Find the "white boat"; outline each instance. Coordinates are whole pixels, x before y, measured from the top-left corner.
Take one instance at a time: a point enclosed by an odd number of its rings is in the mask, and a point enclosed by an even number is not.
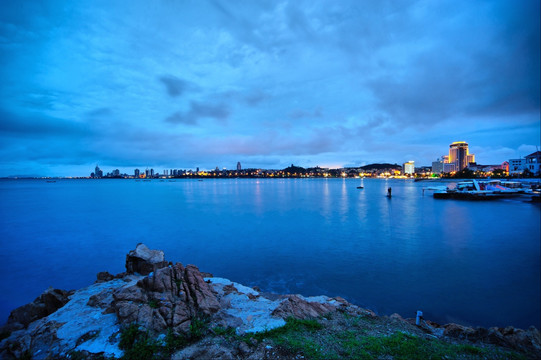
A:
[[[487,190],[485,185],[480,185],[477,180],[473,179],[459,182],[454,189],[447,188],[444,190],[438,190],[434,192],[433,197],[437,199],[450,199],[473,200],[494,200],[502,197],[500,195],[495,193],[491,190]]]

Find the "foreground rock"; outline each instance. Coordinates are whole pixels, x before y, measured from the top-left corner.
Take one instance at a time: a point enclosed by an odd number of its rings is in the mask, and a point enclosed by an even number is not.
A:
[[[147,275],[155,271],[160,268],[166,267],[169,264],[165,261],[164,252],[160,250],[150,250],[146,245],[139,243],[134,250],[131,250],[126,257],[126,270],[128,274],[132,274],[137,273],[143,275]]]
[[[220,306],[210,286],[204,280],[197,267],[189,265],[185,268],[181,263],[158,269],[139,281],[135,285],[119,289],[113,293],[113,306],[121,324],[128,325],[132,323],[138,323],[154,333],[160,333],[172,329],[175,333],[188,332],[193,318],[204,315],[210,316],[219,310]]]
[[[403,319],[398,313],[388,317],[379,317],[373,312],[351,304],[339,297],[331,298],[325,296],[305,297],[298,295],[285,295],[267,294],[228,280],[201,273],[196,266],[167,263],[162,251],[149,249],[141,243],[126,256],[126,272],[115,276],[105,272],[98,273],[96,283],[86,288],[70,292],[50,288],[34,301],[13,311],[3,332],[10,335],[0,342],[0,359],[28,357],[35,359],[65,358],[74,351],[89,357],[109,356],[120,357],[123,353],[119,346],[121,330],[136,323],[141,331],[147,331],[153,338],[164,339],[166,334],[188,335],[203,318],[209,329],[233,329],[238,335],[262,332],[283,326],[290,317],[298,319],[332,318],[339,314],[365,319],[367,324],[380,323],[377,334],[388,336],[397,331],[440,339],[478,344],[488,344],[520,351],[533,358],[541,358],[541,339],[539,331],[533,327],[527,330],[508,328],[475,329],[455,324],[442,325],[424,320],[421,326],[415,326],[415,319]],[[245,359],[274,358],[279,357],[294,358],[293,354],[284,353],[267,343],[256,343],[248,345],[244,342],[230,343],[220,336],[208,336],[171,355],[176,359],[240,358]]]
[[[74,293],[57,289],[49,288],[31,303],[22,306],[12,311],[8,319],[9,328],[15,330],[21,329],[26,327],[31,323],[48,315],[54,312],[66,304],[69,300],[68,296]]]

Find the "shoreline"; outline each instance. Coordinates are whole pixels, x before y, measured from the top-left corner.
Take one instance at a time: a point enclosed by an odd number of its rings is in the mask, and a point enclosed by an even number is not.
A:
[[[126,256],[126,272],[115,275],[104,272],[98,273],[97,280],[93,285],[74,291],[48,289],[33,302],[22,306],[12,311],[7,323],[1,330],[0,354],[2,358],[15,359],[27,354],[36,359],[51,357],[69,357],[71,353],[84,354],[85,358],[94,358],[99,355],[125,358],[129,350],[120,348],[122,334],[133,324],[138,324],[142,332],[148,332],[158,342],[168,334],[189,340],[187,346],[177,349],[180,354],[188,348],[204,353],[216,339],[216,332],[226,331],[230,339],[222,346],[244,359],[254,354],[271,356],[269,346],[280,353],[290,351],[266,339],[252,349],[239,350],[247,338],[254,339],[266,334],[287,330],[292,321],[315,321],[323,330],[351,328],[364,324],[362,330],[384,340],[394,336],[404,336],[423,341],[479,346],[480,351],[512,351],[530,358],[541,356],[541,339],[539,330],[534,327],[524,330],[508,327],[474,328],[452,323],[443,325],[424,319],[404,319],[400,315],[380,316],[371,311],[352,304],[340,297],[288,295],[263,293],[256,287],[252,288],[202,272],[196,266],[167,262],[162,251],[148,249],[144,244],[140,244]],[[194,325],[206,321],[205,335],[195,339],[190,338]],[[306,354],[310,349],[296,349],[297,354]],[[347,325],[349,319],[357,319],[355,323]],[[365,338],[359,331],[358,342]]]

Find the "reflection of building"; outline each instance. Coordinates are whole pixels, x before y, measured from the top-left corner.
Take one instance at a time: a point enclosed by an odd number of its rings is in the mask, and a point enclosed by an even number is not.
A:
[[[458,141],[451,144],[450,143],[449,156],[448,162],[451,164],[455,164],[455,171],[460,171],[467,167],[469,163],[475,162],[475,157],[473,154],[469,154],[468,144],[463,141]]]
[[[414,174],[415,172],[414,161],[409,161],[403,164],[403,173],[406,174]]]

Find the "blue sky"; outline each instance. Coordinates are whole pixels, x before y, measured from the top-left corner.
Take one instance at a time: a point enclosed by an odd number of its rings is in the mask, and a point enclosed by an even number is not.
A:
[[[125,1],[1,1],[0,22],[0,176],[27,174],[85,176],[98,164],[107,172],[115,168],[131,173],[135,167],[196,169],[234,168],[239,160],[244,167],[283,168],[289,165],[339,167],[381,162],[401,163],[410,160],[424,166],[447,152],[452,141],[467,141],[479,164],[495,164],[534,152],[540,144],[540,8],[538,0],[508,1],[363,1],[261,1],[253,0],[205,1],[201,0]]]

